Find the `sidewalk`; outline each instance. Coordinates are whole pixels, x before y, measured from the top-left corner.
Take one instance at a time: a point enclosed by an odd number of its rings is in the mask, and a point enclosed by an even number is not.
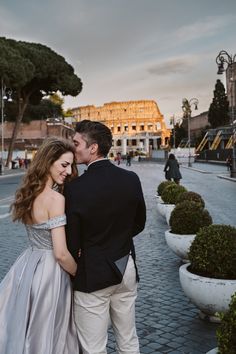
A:
[[[25,169],[21,169],[17,168],[18,169],[13,169],[5,168],[3,172],[2,173],[1,175],[0,173],[0,178],[8,177],[13,176],[19,176],[25,174],[26,170]]]
[[[230,177],[230,172],[228,171],[226,171],[225,164],[219,165],[206,164],[198,163],[194,163],[193,162],[192,167],[190,167],[186,165],[182,165],[181,168],[191,169],[191,170],[205,174],[216,174],[218,178],[225,179],[234,182],[236,182],[236,178],[234,178]]]
[[[136,318],[138,335],[140,339],[140,352],[149,354],[204,354],[211,349],[217,346],[215,333],[218,325],[199,319],[199,311],[188,299],[184,294],[180,285],[179,278],[179,266],[182,264],[179,258],[173,254],[166,244],[164,233],[168,227],[163,217],[157,212],[155,194],[157,185],[164,179],[163,166],[159,164],[150,162],[148,163],[133,164],[131,169],[137,173],[141,180],[147,206],[147,222],[145,230],[135,238],[135,242],[140,279],[136,309]],[[192,180],[191,175],[194,173],[195,177],[203,181],[202,174],[193,172],[190,168],[187,175],[187,170],[184,174],[183,184],[191,184]],[[111,329],[109,337],[109,348],[108,353],[115,354],[115,344]]]

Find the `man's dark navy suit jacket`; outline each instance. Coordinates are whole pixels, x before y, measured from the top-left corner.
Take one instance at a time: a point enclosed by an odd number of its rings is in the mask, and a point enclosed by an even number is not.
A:
[[[73,281],[74,289],[83,292],[91,292],[105,288],[112,285],[119,284],[122,280],[122,275],[115,262],[125,256],[132,252],[134,257],[134,252],[133,237],[139,233],[144,229],[146,218],[146,208],[140,181],[138,177],[134,172],[126,170],[116,166],[108,160],[100,160],[91,164],[86,172],[66,185],[64,190],[67,221],[66,231],[68,248],[78,264],[78,269]],[[81,249],[81,256],[78,258],[78,250]]]

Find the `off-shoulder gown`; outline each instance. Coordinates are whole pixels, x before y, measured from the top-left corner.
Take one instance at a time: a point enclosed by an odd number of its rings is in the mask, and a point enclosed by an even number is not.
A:
[[[25,225],[29,239],[30,245],[19,257],[10,269],[3,280],[0,285],[0,354],[79,354],[79,343],[73,318],[72,299],[72,289],[69,275],[65,272],[55,260],[52,247],[51,229],[61,226],[66,224],[66,217],[63,215],[51,219],[44,223],[31,225]]]

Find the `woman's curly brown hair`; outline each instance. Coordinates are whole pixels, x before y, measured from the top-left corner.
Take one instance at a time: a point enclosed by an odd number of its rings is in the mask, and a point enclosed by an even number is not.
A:
[[[53,138],[47,138],[38,150],[29,167],[20,187],[16,192],[15,196],[15,200],[11,206],[12,214],[13,221],[19,221],[26,224],[32,221],[31,213],[34,200],[44,189],[48,178],[50,168],[54,162],[58,160],[64,153],[71,152],[74,154],[75,150],[73,145],[70,141],[55,137]],[[78,175],[75,160],[73,161],[72,168],[72,174],[67,177],[66,181],[70,180]],[[59,186],[58,189],[61,193],[64,186]]]

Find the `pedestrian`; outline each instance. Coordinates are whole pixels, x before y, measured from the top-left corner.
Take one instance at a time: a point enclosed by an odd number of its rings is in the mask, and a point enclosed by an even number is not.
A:
[[[232,157],[229,155],[226,160],[226,162],[227,170],[230,171],[232,170]]]
[[[131,155],[127,153],[126,158],[126,162],[127,160],[126,164],[127,166],[131,166]]]
[[[74,146],[67,141],[55,138],[50,138],[45,141],[36,154],[23,180],[22,184],[16,193],[15,200],[12,206],[13,220],[21,222],[25,225],[29,240],[29,246],[19,257],[10,269],[0,285],[0,352],[6,354],[64,354],[79,353],[79,343],[72,311],[72,293],[70,277],[76,274],[77,264],[67,249],[64,226],[66,222],[66,217],[64,211],[64,196],[60,193],[66,180],[76,175],[76,166],[74,160]]]
[[[84,120],[76,124],[76,132],[73,139],[76,150],[76,161],[80,164],[85,164],[89,167],[86,172],[66,185],[65,192],[67,223],[66,231],[68,247],[78,264],[78,271],[73,279],[74,295],[75,319],[82,348],[84,353],[106,353],[107,333],[110,320],[113,327],[117,345],[117,354],[126,353],[139,354],[139,344],[135,326],[135,300],[137,296],[137,284],[138,276],[135,261],[135,250],[132,238],[144,229],[146,217],[146,210],[141,185],[138,177],[133,171],[128,171],[113,164],[106,158],[112,145],[112,135],[110,129],[102,123],[88,120]],[[81,255],[79,258],[76,251],[81,248]]]
[[[122,154],[118,153],[117,154],[116,160],[118,165],[120,165],[121,161],[121,155]]]
[[[171,181],[173,179],[176,184],[179,184],[180,180],[181,178],[182,180],[182,176],[179,169],[179,164],[173,153],[170,153],[167,161],[164,168],[165,176],[166,179]]]
[[[19,158],[18,162],[19,160],[19,167],[20,169],[24,167],[24,159],[20,158]]]
[[[24,165],[25,169],[28,169],[29,164],[29,160],[30,159],[26,158],[24,160]]]

